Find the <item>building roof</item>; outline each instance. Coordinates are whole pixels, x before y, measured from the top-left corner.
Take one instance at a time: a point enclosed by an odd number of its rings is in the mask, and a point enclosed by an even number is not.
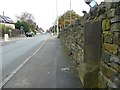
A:
[[[13,24],[14,23],[9,17],[0,15],[0,22],[4,23],[2,22],[7,23]]]

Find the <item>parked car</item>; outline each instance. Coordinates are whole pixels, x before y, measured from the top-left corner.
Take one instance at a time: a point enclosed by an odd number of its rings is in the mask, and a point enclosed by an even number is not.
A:
[[[34,32],[30,31],[26,33],[27,38],[28,37],[32,37],[35,36]]]

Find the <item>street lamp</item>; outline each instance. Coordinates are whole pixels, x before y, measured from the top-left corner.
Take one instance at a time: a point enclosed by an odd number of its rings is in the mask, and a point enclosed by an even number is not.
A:
[[[59,34],[58,23],[59,23],[58,20],[58,7],[57,3],[58,5],[57,0],[56,1],[56,13],[57,25],[57,37]]]
[[[90,7],[90,14],[88,15],[90,15],[89,19],[94,18],[97,14],[98,6],[97,8],[98,5],[96,1],[94,0],[84,0],[86,4],[88,4]]]
[[[71,10],[71,0],[70,1],[70,26],[72,23],[71,19],[72,21]]]
[[[64,11],[64,31],[66,27],[66,13]]]
[[[4,34],[6,34],[5,24],[5,20],[3,20],[3,26]],[[4,10],[3,12],[3,19],[4,17]]]
[[[9,41],[9,37],[6,30],[5,25],[5,19],[4,21],[4,32],[5,30],[4,37],[4,41]],[[3,19],[4,17],[4,10],[3,12]]]
[[[97,6],[98,5],[96,1],[94,0],[85,0],[83,1],[91,7]]]

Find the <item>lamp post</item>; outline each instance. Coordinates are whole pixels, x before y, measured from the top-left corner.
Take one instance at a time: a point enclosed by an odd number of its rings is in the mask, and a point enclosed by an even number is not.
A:
[[[94,0],[84,0],[86,4],[88,4],[90,8],[90,10],[89,17],[90,15],[89,19],[90,19],[94,18],[97,14],[98,6],[97,2]]]
[[[72,22],[71,21],[72,20],[71,13],[71,0],[70,0],[70,26]]]
[[[56,1],[56,13],[57,25],[57,37],[59,34],[58,23],[59,23],[58,20],[58,5],[57,0]]]
[[[6,31],[5,24],[5,19],[4,21],[4,32],[5,30],[4,37],[4,41],[9,41],[9,37]],[[4,16],[4,10],[3,12],[3,18]]]
[[[91,7],[95,7],[94,6],[98,5],[96,1],[94,0],[85,0],[83,1]]]
[[[66,13],[64,11],[64,31],[66,27]]]
[[[56,27],[56,20],[54,23],[54,28],[53,35],[55,35]]]
[[[5,24],[5,20],[3,20],[3,26],[4,34],[6,34]],[[3,19],[4,17],[4,10],[3,12]]]

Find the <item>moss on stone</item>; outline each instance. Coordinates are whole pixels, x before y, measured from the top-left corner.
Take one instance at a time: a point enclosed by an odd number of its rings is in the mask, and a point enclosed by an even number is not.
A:
[[[115,15],[115,9],[111,9],[107,11],[107,17],[110,18],[114,17]]]
[[[98,79],[99,67],[96,65],[85,64],[81,64],[79,68],[79,72],[78,70],[80,78],[85,88],[97,88],[98,86]]]
[[[113,81],[113,79],[117,74],[117,72],[109,65],[103,62],[101,64],[101,71],[106,78],[112,81]]]
[[[104,43],[112,43],[113,41],[113,33],[108,31],[104,31],[103,33],[104,37]]]
[[[101,71],[100,73],[99,71],[98,80],[99,80],[98,84],[98,88],[107,88],[107,81],[106,81],[104,76]]]
[[[110,30],[110,20],[108,19],[106,19],[102,21],[102,30],[106,31],[104,30]]]
[[[103,46],[104,49],[114,54],[117,54],[118,52],[118,45],[114,44],[112,44],[104,43]]]

